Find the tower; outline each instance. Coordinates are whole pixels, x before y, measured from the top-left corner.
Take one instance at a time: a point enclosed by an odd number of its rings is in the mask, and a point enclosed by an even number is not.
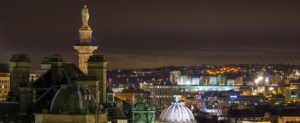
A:
[[[9,64],[10,62],[10,91],[13,92],[13,96],[15,97],[19,97],[20,91],[19,87],[21,83],[29,83],[30,73],[30,62],[31,62],[27,54],[13,54],[11,58]],[[13,100],[15,100],[14,98]]]
[[[106,76],[107,70],[106,72],[107,63],[108,63],[105,57],[106,56],[100,55],[94,55],[89,58],[87,64],[88,62],[88,75],[91,76],[96,76],[97,80],[99,80],[99,84],[100,96],[100,100],[103,100],[101,101],[106,102],[107,96],[106,91],[107,85]]]
[[[63,66],[64,62],[61,55],[59,54],[54,54],[50,61],[51,63],[51,83],[52,85],[56,85],[60,83],[59,82],[62,80],[63,74]]]
[[[35,97],[33,93],[34,91],[34,90],[31,83],[29,82],[23,82],[25,83],[20,83],[19,90],[19,107],[20,113],[25,114],[28,112],[28,108],[30,107],[32,102],[36,99],[33,98]]]
[[[50,68],[51,70],[51,61],[52,57],[45,57],[40,65],[41,65],[41,74],[43,74],[49,70]]]
[[[93,51],[97,49],[99,47],[95,45],[95,41],[96,40],[92,39],[92,31],[93,31],[88,25],[89,14],[86,6],[86,4],[82,10],[82,18],[83,24],[81,28],[80,26],[79,32],[80,38],[75,40],[77,41],[73,47],[79,52],[78,57],[79,55],[79,67],[86,75],[87,73],[87,64],[86,62],[88,61],[89,57],[93,55]]]

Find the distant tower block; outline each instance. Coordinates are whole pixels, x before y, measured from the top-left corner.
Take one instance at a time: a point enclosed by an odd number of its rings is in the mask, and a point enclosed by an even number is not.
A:
[[[177,85],[179,79],[181,75],[180,71],[170,71],[170,82],[175,85]]]
[[[79,32],[80,38],[75,40],[77,41],[76,42],[74,46],[73,45],[74,49],[78,50],[79,54],[79,67],[86,75],[87,73],[87,64],[86,62],[88,61],[89,57],[93,55],[93,51],[97,49],[98,47],[95,43],[95,39],[92,39],[92,31],[90,27],[89,28],[88,23],[89,15],[88,10],[85,5],[84,8],[82,10],[82,18],[83,24],[81,28],[80,27]]]

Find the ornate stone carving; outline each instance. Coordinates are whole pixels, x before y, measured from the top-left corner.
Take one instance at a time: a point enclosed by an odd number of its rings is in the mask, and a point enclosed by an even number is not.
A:
[[[82,14],[82,16],[83,26],[87,27],[88,25],[89,15],[88,10],[86,5],[84,5],[84,7],[81,12]]]

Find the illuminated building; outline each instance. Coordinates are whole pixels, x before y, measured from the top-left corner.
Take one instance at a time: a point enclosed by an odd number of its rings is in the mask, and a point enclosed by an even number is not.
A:
[[[180,71],[176,71],[176,74],[179,74],[177,75],[175,75],[177,80],[177,85],[226,85],[226,80],[225,82],[226,78],[225,79],[224,75],[216,75],[202,76],[198,77],[200,76],[191,76],[193,77],[186,75],[182,75],[181,76]],[[170,77],[174,79],[173,76],[174,78],[174,72],[171,72]]]
[[[300,81],[298,80],[292,80],[294,81],[290,81],[290,86],[287,86],[284,91],[285,99],[287,101],[291,103],[297,103],[300,98]]]
[[[188,96],[185,95],[183,93],[182,96],[184,95],[184,97],[186,97],[184,101],[184,105],[193,105],[193,104],[197,104],[197,101],[196,98],[198,97],[196,95],[198,95],[198,94],[196,94],[194,95],[194,94],[189,94]],[[196,96],[196,97],[195,97]]]
[[[36,74],[30,74],[30,81],[35,81],[38,77],[38,75]]]
[[[295,105],[284,104],[286,105],[275,106],[265,105],[249,106],[248,108],[240,109],[233,109],[229,110],[227,120],[229,120],[231,122],[235,122],[250,123],[254,122],[254,123],[258,122],[256,123],[287,123],[300,122],[300,115],[299,110],[300,110],[299,106]]]
[[[135,77],[144,76],[148,75],[152,73],[152,71],[145,71],[139,70],[136,70],[132,71],[132,72],[130,76],[131,77]]]
[[[257,105],[261,104],[265,100],[265,96],[264,95],[254,96],[243,96],[241,91],[218,91],[220,92],[214,91],[207,91],[202,95],[197,97],[197,106],[200,110],[208,113],[211,115],[222,115],[223,111],[223,107],[229,107],[233,102],[232,102],[232,98],[234,98],[234,104],[235,103],[240,107],[246,106],[249,105]]]
[[[227,77],[227,85],[243,85],[243,77],[241,76],[237,76],[239,77]]]
[[[155,105],[156,107],[160,107],[166,105],[170,105],[174,98],[173,96],[179,94],[179,86],[173,85],[145,85],[145,91],[151,93],[149,96],[150,96],[150,99],[149,104],[151,105]]]
[[[278,119],[278,123],[289,123],[296,122],[300,122],[300,118],[299,114],[294,115],[296,114],[292,115],[294,114],[286,114],[288,115],[283,115],[279,118]]]
[[[126,90],[121,91],[123,92],[118,92],[114,93],[115,97],[122,99],[120,100],[125,100],[127,102],[131,105],[134,105],[132,104],[137,103],[140,96],[140,94],[141,90],[137,90],[130,89]],[[143,97],[148,104],[149,102],[149,94],[150,96],[149,92],[143,92]]]
[[[179,80],[177,84],[178,85],[191,85],[191,78],[190,80],[189,76],[185,75],[181,75],[179,78]]]
[[[252,87],[248,86],[240,86],[240,87],[239,91],[243,92],[242,95],[244,96],[248,96],[255,95],[257,94],[253,94],[253,91]]]
[[[112,88],[113,92],[117,93],[118,92],[123,92],[121,91],[125,89],[123,88],[119,88],[115,87],[117,88]]]
[[[271,86],[275,86],[279,84],[278,83],[282,81],[283,79],[282,75],[277,74],[273,74],[269,75],[269,74],[265,76],[265,80],[266,84],[267,84]]]
[[[198,121],[195,121],[194,115],[191,111],[190,109],[183,105],[179,103],[179,99],[180,95],[176,95],[175,98],[176,98],[175,100],[176,102],[171,104],[171,105],[164,109],[159,118],[159,122],[157,123],[170,123],[168,122],[177,123],[195,123]]]
[[[240,76],[236,78],[236,85],[243,85],[244,83],[243,82],[243,78],[244,77]]]
[[[217,77],[215,76],[209,76],[209,85],[217,85]]]
[[[191,80],[191,85],[200,85],[200,84],[199,81],[200,83],[200,78],[198,77],[192,77]]]
[[[200,76],[200,80],[198,81],[200,81],[200,85],[209,85],[209,77],[207,76]]]
[[[192,97],[190,93],[190,92],[201,93],[199,92],[212,91],[222,91],[237,90],[241,87],[237,86],[213,86],[189,85],[173,85],[163,84],[161,85],[145,85],[145,91],[151,93],[150,98],[150,102],[149,100],[150,105],[154,105],[158,107],[162,107],[166,105],[170,105],[172,103],[174,94],[175,95],[182,95],[182,97],[180,98]]]
[[[140,89],[145,90],[145,85],[152,85],[152,83],[148,83],[144,82],[145,83],[140,83],[140,87],[139,85]]]
[[[0,101],[5,101],[9,91],[10,91],[10,73],[9,69],[8,64],[0,64]]]
[[[221,75],[217,75],[218,86],[219,85],[226,85],[226,79],[224,75],[220,74]]]
[[[203,75],[205,76],[200,76],[200,80],[199,78],[200,83],[198,84],[203,85],[227,85],[226,77],[224,75],[220,74],[218,75],[211,75],[207,76]]]
[[[219,104],[219,98],[216,96],[206,96],[204,100],[205,100],[204,108],[205,109],[203,110],[211,115],[219,115],[220,111],[219,108],[223,106]]]
[[[235,79],[227,78],[227,85],[235,85]]]
[[[170,82],[176,85],[179,79],[179,78],[181,75],[180,71],[171,71],[170,74]]]

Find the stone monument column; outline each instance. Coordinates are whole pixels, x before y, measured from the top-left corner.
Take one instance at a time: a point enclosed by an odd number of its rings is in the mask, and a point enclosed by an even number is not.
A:
[[[97,50],[98,46],[95,45],[95,40],[92,39],[92,30],[89,25],[88,27],[89,14],[87,6],[85,5],[83,9],[81,10],[82,16],[82,20],[83,24],[81,28],[80,26],[79,33],[80,37],[79,38],[75,45],[73,46],[79,53],[79,67],[86,75],[87,73],[87,64],[86,62],[88,61],[89,57],[93,55],[93,51],[96,50]]]

